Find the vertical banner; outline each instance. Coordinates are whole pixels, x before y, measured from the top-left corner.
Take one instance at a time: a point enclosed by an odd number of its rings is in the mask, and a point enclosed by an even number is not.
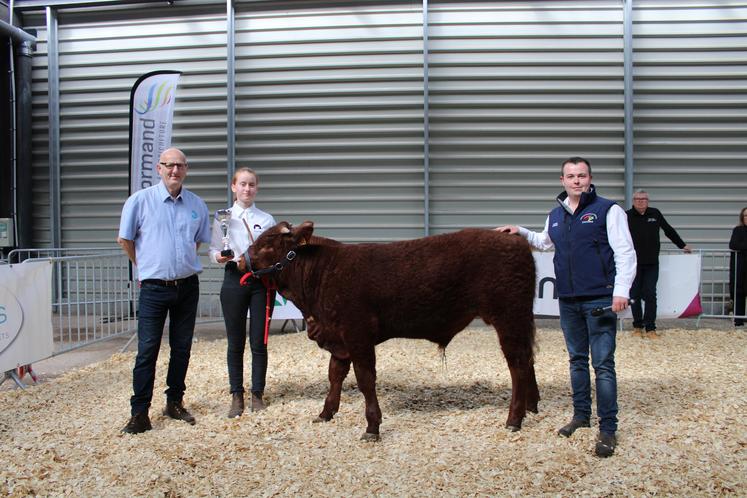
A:
[[[161,153],[171,145],[173,113],[177,86],[181,71],[154,71],[141,76],[131,89],[130,109],[130,194],[158,183],[159,179],[155,168]]]

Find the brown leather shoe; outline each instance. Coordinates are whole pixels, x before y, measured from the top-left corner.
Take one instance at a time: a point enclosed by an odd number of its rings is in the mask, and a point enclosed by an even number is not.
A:
[[[230,418],[236,418],[240,417],[243,413],[244,409],[244,393],[243,392],[239,393],[232,393],[232,401],[227,417]]]
[[[151,423],[148,416],[147,412],[142,412],[132,416],[129,420],[125,427],[120,432],[131,434],[138,434],[152,429]]]
[[[649,330],[651,331],[646,331],[646,337],[650,339],[659,339],[661,336],[662,335],[655,330]]]
[[[644,331],[642,328],[636,327],[635,327],[633,332],[632,335],[634,337],[644,337]]]
[[[263,401],[262,396],[263,398],[263,393],[259,392],[252,392],[251,401],[251,411],[254,412],[264,410],[266,407]]]
[[[181,401],[177,402],[167,400],[166,406],[163,411],[163,415],[167,416],[173,419],[182,420],[194,426],[196,422],[194,417],[185,409]]]

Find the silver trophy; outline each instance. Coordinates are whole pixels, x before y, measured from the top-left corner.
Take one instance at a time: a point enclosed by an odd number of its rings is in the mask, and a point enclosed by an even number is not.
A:
[[[231,209],[220,209],[216,211],[216,217],[220,224],[222,236],[223,247],[221,251],[221,256],[226,257],[233,258],[234,254],[233,250],[230,248],[228,232],[229,221],[231,218]]]

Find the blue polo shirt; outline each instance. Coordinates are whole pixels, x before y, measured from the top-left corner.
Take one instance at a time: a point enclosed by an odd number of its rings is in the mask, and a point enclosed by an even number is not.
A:
[[[177,198],[172,198],[162,181],[158,184],[139,191],[128,198],[123,207],[120,223],[119,238],[135,241],[135,253],[139,280],[152,279],[171,280],[185,278],[200,272],[202,268],[196,249],[196,243],[209,243],[211,237],[208,207],[202,199],[183,187]]]

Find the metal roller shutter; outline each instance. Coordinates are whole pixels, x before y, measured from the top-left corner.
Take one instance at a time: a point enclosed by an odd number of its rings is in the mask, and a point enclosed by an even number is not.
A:
[[[432,2],[429,14],[430,59],[431,217],[433,232],[451,231],[466,226],[490,227],[511,222],[540,230],[560,190],[560,165],[563,159],[580,154],[592,162],[594,181],[602,195],[621,201],[624,196],[623,173],[623,35],[622,10],[619,1],[577,2]]]
[[[185,151],[191,166],[186,185],[212,204],[224,204],[226,168],[226,102],[225,15],[204,12],[197,9],[180,9],[177,17],[172,9],[140,9],[114,10],[64,10],[59,15],[60,154],[62,247],[91,247],[112,245],[116,237],[121,208],[128,194],[128,118],[130,89],[140,75],[156,69],[172,69],[184,71],[178,91],[174,120],[173,143]],[[46,46],[40,43],[35,58],[38,78],[34,84],[34,99],[41,104],[36,106],[34,137],[35,177],[39,190],[35,190],[35,204],[40,223],[36,235],[41,246],[48,242],[48,196],[43,193],[48,183],[46,107]]]
[[[258,204],[280,220],[298,221],[313,220],[319,233],[344,241],[388,241],[423,236],[423,95],[422,12],[418,3],[351,4],[346,5],[311,7],[309,2],[291,10],[264,5],[238,5],[236,15],[236,120],[237,166],[248,165],[256,169],[261,176]]]
[[[280,219],[317,221],[320,233],[346,241],[391,240],[421,236],[425,231],[423,129],[423,39],[421,2],[245,2],[236,2],[236,124],[237,164],[256,167],[262,179],[258,204]],[[540,228],[557,192],[560,161],[570,155],[586,155],[594,165],[594,180],[603,195],[623,202],[623,3],[619,0],[583,1],[429,2],[429,127],[430,139],[429,230],[434,234],[469,226],[493,226],[509,222]],[[59,10],[63,246],[113,245],[121,206],[127,194],[127,110],[130,86],[139,75],[154,69],[184,70],[177,99],[173,140],[187,151],[192,165],[188,186],[207,199],[211,210],[226,204],[226,4],[192,2],[187,5],[63,9]],[[652,200],[687,241],[698,247],[724,248],[739,209],[744,205],[747,117],[747,1],[635,0],[633,7],[635,117],[634,186],[649,190]],[[49,206],[46,36],[44,14],[25,12],[25,27],[38,28],[40,41],[34,59],[34,175],[35,241],[41,246],[50,244]]]
[[[737,223],[739,211],[747,204],[747,50],[747,3],[742,1],[713,2],[645,0],[634,2],[635,126],[635,187],[648,190],[652,206],[659,208],[687,242],[699,248],[726,249],[731,230]],[[676,248],[664,237],[667,248]]]

